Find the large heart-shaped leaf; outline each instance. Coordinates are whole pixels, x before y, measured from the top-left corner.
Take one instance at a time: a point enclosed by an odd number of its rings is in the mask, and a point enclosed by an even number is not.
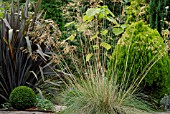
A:
[[[119,35],[123,33],[124,31],[125,30],[120,27],[116,28],[113,28],[112,32],[116,35]]]
[[[91,8],[86,11],[86,15],[89,17],[96,16],[94,15],[99,14],[101,9],[99,8]]]
[[[101,46],[108,50],[111,49],[111,45],[105,42],[103,42],[99,45]]]

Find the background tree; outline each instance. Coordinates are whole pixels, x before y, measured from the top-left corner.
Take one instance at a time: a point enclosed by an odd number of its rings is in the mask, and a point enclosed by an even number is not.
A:
[[[68,0],[42,0],[41,7],[42,11],[43,9],[45,13],[44,14],[45,19],[49,19],[49,18],[55,21],[59,26],[60,30],[63,30],[64,29],[65,21],[64,17],[62,15],[63,11],[62,7],[67,3],[68,3]]]
[[[150,27],[154,29],[155,28],[157,29],[160,34],[162,30],[162,29],[164,25],[164,22],[163,22],[165,15],[165,10],[166,12],[165,8],[168,4],[168,0],[150,0],[149,7],[150,21]]]

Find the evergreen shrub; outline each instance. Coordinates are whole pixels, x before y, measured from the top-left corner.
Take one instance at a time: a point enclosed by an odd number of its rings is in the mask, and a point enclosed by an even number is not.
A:
[[[135,79],[142,77],[142,72],[147,72],[147,70],[149,71],[148,72],[146,76],[140,85],[143,91],[144,92],[151,96],[156,98],[160,98],[164,96],[164,94],[169,94],[170,92],[170,61],[168,57],[167,48],[162,38],[158,32],[157,30],[154,30],[150,28],[141,21],[133,23],[126,29],[126,30],[118,42],[118,43],[112,55],[112,58],[110,63],[111,69],[116,68],[115,73],[116,71],[116,73],[120,79],[122,78],[125,74],[127,79],[128,79],[132,82],[133,79]],[[152,69],[148,70],[150,68],[149,67]]]
[[[10,95],[9,100],[13,108],[19,110],[24,110],[32,107],[35,106],[36,102],[37,102],[35,93],[34,92],[31,88],[24,86],[19,86],[17,87],[12,91]]]

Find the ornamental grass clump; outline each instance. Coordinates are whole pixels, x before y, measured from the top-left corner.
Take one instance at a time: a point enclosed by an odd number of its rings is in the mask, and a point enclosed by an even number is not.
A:
[[[36,98],[36,96],[34,92],[31,88],[24,86],[19,86],[17,87],[12,91],[10,95],[9,100],[13,108],[19,110],[24,110],[35,106],[37,101]]]
[[[63,114],[113,114],[136,114],[140,113],[144,114],[148,114],[153,111],[152,110],[149,103],[144,102],[141,98],[132,93],[133,89],[122,90],[113,79],[109,80],[105,77],[100,76],[96,76],[92,73],[84,79],[78,80],[73,83],[63,94],[63,98],[64,102],[67,107],[63,112]]]
[[[132,24],[128,27],[123,35],[118,42],[118,43],[112,55],[112,58],[110,64],[111,69],[115,69],[110,72],[110,74],[115,73],[118,75],[119,81],[125,80],[129,80],[130,82],[138,83],[140,83],[137,85],[141,85],[140,88],[142,88],[143,92],[156,98],[162,98],[164,94],[168,94],[170,91],[170,61],[168,57],[167,48],[162,38],[158,32],[157,30],[153,30],[146,25],[142,22],[141,21]],[[150,69],[147,67],[151,65]],[[129,85],[127,82],[127,87],[129,87]],[[146,74],[145,78],[143,75]],[[135,79],[139,80],[136,82]]]

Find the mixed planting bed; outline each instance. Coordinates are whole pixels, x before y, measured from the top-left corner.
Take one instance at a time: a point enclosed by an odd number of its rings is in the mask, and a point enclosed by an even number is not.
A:
[[[51,1],[47,0],[14,0],[12,1],[4,1],[0,4],[2,7],[0,11],[0,100],[1,107],[0,113],[4,114],[9,113],[35,113],[39,114],[47,113],[70,114],[153,114],[157,112],[170,111],[170,17],[170,0],[159,0],[159,2],[155,0],[101,0],[74,0],[70,1],[56,0]]]

